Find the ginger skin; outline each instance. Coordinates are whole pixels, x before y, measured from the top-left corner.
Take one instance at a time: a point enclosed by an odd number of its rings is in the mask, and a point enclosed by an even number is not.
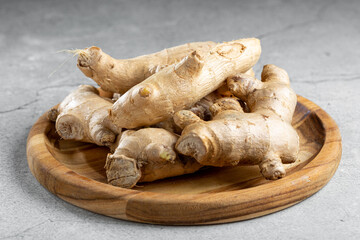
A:
[[[220,96],[216,91],[214,91],[198,101],[189,109],[192,112],[201,119],[206,121],[211,120],[213,116],[212,115],[210,109],[210,107],[214,104],[217,99],[221,98],[221,94]],[[166,120],[153,125],[151,126],[153,127],[162,128],[167,130],[173,133],[178,134],[180,135],[182,130],[177,124],[175,124],[173,117],[171,117]]]
[[[204,97],[194,104],[189,110],[196,114],[199,117],[203,120],[208,121],[206,120],[211,120],[213,116],[212,115],[210,109],[210,108],[216,101],[218,99],[222,97],[221,95],[216,92],[218,91],[214,91]]]
[[[61,103],[57,108],[51,109],[48,113],[48,118],[56,123],[55,124],[56,130],[61,137],[67,140],[75,140],[94,143],[100,146],[110,146],[115,140],[117,134],[122,130],[115,127],[108,119],[108,111],[113,104],[109,101],[100,97],[98,91],[95,87],[88,85],[80,85],[77,89],[70,93]]]
[[[148,182],[169,177],[181,175],[194,172],[203,167],[193,159],[185,156],[178,156],[175,151],[174,147],[178,137],[174,134],[159,128],[145,128],[136,131],[132,130],[128,130],[124,132],[119,136],[117,142],[111,147],[114,154],[108,154],[105,167],[108,182],[113,185],[126,188],[131,188],[138,182]]]
[[[244,113],[241,109],[238,101],[232,98],[221,99],[210,108],[215,116],[213,120],[206,122],[195,118],[190,112],[181,111],[175,114],[174,119],[175,123],[184,128],[181,136],[176,144],[177,151],[185,155],[194,157],[200,164],[215,166],[232,166],[242,164],[259,165],[262,175],[267,179],[277,179],[283,177],[286,173],[282,163],[290,163],[296,161],[299,150],[299,138],[291,123],[297,100],[296,95],[290,87],[289,78],[284,70],[273,65],[265,65],[262,74],[262,82],[248,75],[241,74],[227,79],[230,91],[237,97],[246,102],[250,109],[250,113]]]
[[[211,42],[194,42],[166,49],[159,52],[130,59],[115,59],[105,53],[99,48],[94,46],[80,51],[78,51],[78,68],[88,77],[93,79],[105,91],[123,94],[132,87],[139,83],[166,66],[179,62],[184,57],[188,55],[195,50],[201,53],[209,52],[217,43]]]
[[[234,96],[229,89],[226,82],[224,82],[216,91],[216,93],[222,97],[234,97]],[[253,69],[251,67],[251,69],[244,73],[245,74],[250,76],[255,77],[255,73]]]
[[[183,109],[187,109],[204,97],[219,88],[223,82],[227,77],[232,76],[239,72],[246,72],[257,62],[261,52],[260,41],[254,38],[249,39],[242,39],[216,45],[207,55],[201,56],[194,52],[190,55],[184,58],[180,63],[166,67],[135,86],[128,91],[117,100],[113,106],[110,113],[110,118],[113,123],[120,128],[134,128],[142,126],[148,126],[165,120],[172,116],[176,112]]]

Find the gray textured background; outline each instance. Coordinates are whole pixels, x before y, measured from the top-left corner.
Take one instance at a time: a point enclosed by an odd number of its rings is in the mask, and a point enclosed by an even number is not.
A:
[[[0,104],[0,239],[73,239],[130,239],[136,237],[150,239],[307,239],[360,239],[360,180],[359,157],[360,133],[359,129],[360,109],[359,105],[360,75],[360,4],[359,0],[347,1],[286,1],[274,0],[261,3],[253,1],[163,1],[0,1]],[[197,227],[172,227],[133,223],[114,219],[91,213],[66,203],[45,190],[30,173],[27,165],[25,152],[26,138],[31,126],[42,113],[61,100],[79,84],[93,84],[77,68],[73,58],[48,79],[49,74],[59,66],[69,55],[55,52],[62,49],[83,48],[95,44],[117,58],[129,58],[187,42],[204,40],[223,41],[252,36],[262,39],[263,54],[255,69],[258,75],[263,64],[272,63],[285,68],[291,77],[293,87],[297,93],[312,100],[328,112],[339,125],[343,139],[343,157],[338,170],[332,180],[318,193],[301,203],[288,209],[264,217],[236,223]]]

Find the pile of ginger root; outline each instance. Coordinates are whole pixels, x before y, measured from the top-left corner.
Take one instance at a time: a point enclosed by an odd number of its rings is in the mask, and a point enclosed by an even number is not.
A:
[[[291,123],[297,100],[296,94],[290,87],[289,77],[286,71],[274,65],[264,65],[261,75],[261,80],[256,79],[252,68],[259,59],[261,52],[260,41],[254,37],[221,43],[209,42],[198,42],[186,44],[163,50],[159,52],[130,59],[115,59],[95,46],[77,51],[78,57],[77,66],[86,76],[94,80],[99,86],[82,85],[68,95],[59,105],[48,112],[48,118],[55,123],[56,130],[62,139],[82,141],[108,147],[110,152],[107,156],[105,166],[108,183],[122,188],[132,188],[139,182],[149,182],[169,177],[192,173],[205,166],[219,167],[245,165],[258,165],[261,173],[266,179],[273,180],[284,177],[286,173],[283,164],[295,162],[299,151],[299,138]]]

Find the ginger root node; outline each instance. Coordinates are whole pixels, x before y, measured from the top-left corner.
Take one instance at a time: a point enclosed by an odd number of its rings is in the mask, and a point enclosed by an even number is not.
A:
[[[139,93],[141,97],[146,97],[150,96],[151,92],[151,89],[148,87],[144,87],[139,89]]]

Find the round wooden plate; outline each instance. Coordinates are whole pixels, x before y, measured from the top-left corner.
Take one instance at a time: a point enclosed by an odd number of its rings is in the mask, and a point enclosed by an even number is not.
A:
[[[193,225],[223,223],[253,218],[281,210],[302,201],[322,188],[331,178],[336,170],[341,158],[341,138],[339,130],[335,122],[324,110],[300,95],[293,119],[293,125],[299,134],[301,142],[301,149],[298,161],[286,166],[287,174],[283,179],[273,181],[265,180],[260,174],[257,166],[241,166],[229,168],[206,168],[192,174],[157,181],[150,183],[142,183],[132,189],[125,189],[106,184],[104,165],[108,149],[85,143],[61,140],[55,131],[54,124],[47,120],[46,114],[42,115],[32,128],[28,136],[27,149],[28,164],[31,171],[40,183],[51,192],[69,203],[94,212],[116,218],[140,222],[171,225]]]

